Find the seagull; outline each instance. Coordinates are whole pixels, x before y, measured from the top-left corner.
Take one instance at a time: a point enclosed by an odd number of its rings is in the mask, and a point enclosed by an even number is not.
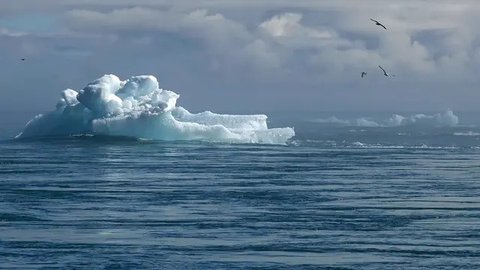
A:
[[[367,72],[361,72],[361,78],[362,78],[367,75]]]
[[[395,75],[388,74],[384,68],[383,68],[379,65],[378,67],[383,71],[384,75],[384,76],[389,77],[390,76],[395,77]]]
[[[373,19],[369,19],[374,22],[375,22],[375,24],[382,27],[386,30],[388,29],[382,24],[378,21]]]

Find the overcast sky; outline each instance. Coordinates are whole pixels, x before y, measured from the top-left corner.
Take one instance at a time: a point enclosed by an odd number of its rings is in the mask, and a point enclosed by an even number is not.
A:
[[[179,104],[192,111],[210,110],[218,112],[258,112],[300,110],[374,110],[393,111],[478,110],[480,97],[480,3],[476,0],[449,1],[445,0],[334,0],[288,0],[215,0],[12,0],[0,2],[0,111],[44,111],[53,108],[61,90],[68,88],[81,89],[89,82],[105,74],[113,73],[124,79],[133,75],[152,74],[158,78],[162,87],[180,93]],[[396,77],[385,78],[377,65],[381,65]],[[370,17],[386,24],[387,31],[371,22]],[[359,78],[362,71],[368,72],[366,78]]]

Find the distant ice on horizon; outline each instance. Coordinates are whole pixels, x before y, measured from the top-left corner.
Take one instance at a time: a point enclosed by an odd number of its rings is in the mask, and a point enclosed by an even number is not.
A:
[[[446,110],[445,112],[432,115],[420,114],[416,114],[408,116],[403,116],[398,114],[394,114],[388,119],[384,121],[375,121],[371,119],[363,117],[352,120],[341,119],[334,116],[326,118],[313,119],[311,122],[323,124],[329,124],[347,126],[370,127],[395,127],[406,126],[429,127],[454,127],[458,125],[459,119],[452,110]]]
[[[197,140],[213,142],[284,144],[295,135],[293,128],[267,128],[267,115],[229,115],[212,113],[208,111],[196,114],[176,105],[179,95],[172,91],[161,89],[156,78],[150,75],[136,76],[124,81],[114,75],[105,75],[90,83],[86,87],[79,91],[68,89],[61,92],[61,97],[57,104],[56,109],[48,113],[38,115],[27,123],[23,131],[15,137],[22,138],[49,136],[65,136],[81,134],[95,134],[141,138],[159,140]]]

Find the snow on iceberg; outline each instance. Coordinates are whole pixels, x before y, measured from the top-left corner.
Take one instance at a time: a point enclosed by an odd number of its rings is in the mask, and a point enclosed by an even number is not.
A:
[[[266,115],[230,115],[216,114],[208,111],[196,114],[191,113],[184,108],[176,106],[176,102],[179,97],[175,92],[161,89],[156,78],[152,76],[135,76],[123,82],[116,75],[106,75],[90,83],[83,89],[79,91],[68,89],[63,91],[54,111],[36,117],[28,122],[23,131],[15,138],[23,138],[47,136],[64,136],[80,134],[95,134],[132,137],[157,140],[197,140],[215,142],[240,143],[257,143],[284,144],[295,135],[293,128],[268,128]]]

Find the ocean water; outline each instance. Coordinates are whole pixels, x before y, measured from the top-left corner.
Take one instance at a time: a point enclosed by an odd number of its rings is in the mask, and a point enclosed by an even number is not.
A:
[[[475,115],[459,115],[460,122],[454,126],[428,124],[388,127],[384,126],[368,127],[355,124],[326,123],[318,120],[332,115],[309,117],[301,115],[271,117],[270,126],[294,126],[297,136],[286,145],[220,144],[200,142],[168,142],[101,136],[81,136],[19,140],[11,139],[30,116],[6,117],[0,123],[0,269],[456,269],[480,269],[480,129]],[[357,116],[334,116],[353,122]]]

